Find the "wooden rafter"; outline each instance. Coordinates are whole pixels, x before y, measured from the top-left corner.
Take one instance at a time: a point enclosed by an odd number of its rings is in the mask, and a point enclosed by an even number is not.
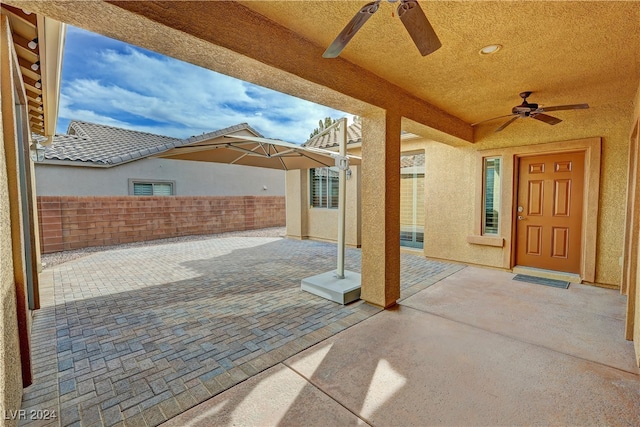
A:
[[[12,37],[15,50],[23,79],[24,86],[27,94],[29,120],[31,131],[37,133],[44,133],[44,108],[42,96],[42,92],[41,71],[39,65],[36,70],[33,70],[32,65],[38,63],[40,59],[40,46],[37,42],[37,34],[38,34],[36,14],[28,13],[21,9],[4,4],[1,4],[2,12],[8,16],[12,33]],[[36,42],[34,47],[32,42]]]

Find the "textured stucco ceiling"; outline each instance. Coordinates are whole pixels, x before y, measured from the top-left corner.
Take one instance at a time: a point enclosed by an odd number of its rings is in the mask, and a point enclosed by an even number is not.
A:
[[[441,49],[426,57],[420,55],[396,14],[392,15],[398,5],[384,1],[379,9],[346,47],[341,57],[370,71],[403,88],[433,105],[470,123],[509,113],[512,106],[520,103],[519,92],[528,90],[534,92],[529,101],[548,106],[561,104],[588,103],[594,107],[633,100],[640,78],[640,2],[632,1],[619,2],[509,1],[502,2],[470,1],[462,2],[422,1],[421,5],[443,44]],[[360,1],[242,1],[243,5],[292,30],[320,46],[328,46],[366,0]],[[496,42],[504,47],[494,55],[479,55],[479,48]],[[582,111],[559,111],[554,116],[565,119]]]
[[[451,145],[475,142],[490,146],[569,139],[606,134],[606,129],[616,128],[617,136],[627,132],[640,79],[640,1],[569,2],[565,1],[420,1],[421,5],[444,46],[429,56],[422,58],[396,14],[396,5],[383,1],[380,8],[351,41],[338,59],[322,59],[322,52],[367,0],[313,1],[117,1],[42,1],[8,0],[32,11],[267,87],[362,116],[379,107],[402,115],[404,130]],[[534,91],[529,101],[545,106],[590,103],[590,110],[552,112],[565,123],[551,127],[536,121],[520,121],[507,132],[493,133],[500,120],[472,128],[471,123],[507,114],[520,103],[519,92]],[[481,56],[478,49],[494,42],[505,46],[494,55]],[[512,140],[518,128],[519,141]]]

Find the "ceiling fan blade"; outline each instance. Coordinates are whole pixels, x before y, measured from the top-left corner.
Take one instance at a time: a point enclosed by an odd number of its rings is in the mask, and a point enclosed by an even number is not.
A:
[[[471,126],[475,126],[480,124],[498,119],[507,117],[511,117],[515,115],[513,114],[509,114],[507,115],[506,115],[495,117],[478,122],[471,124]]]
[[[563,105],[559,106],[543,107],[539,109],[540,111],[545,112],[554,111],[567,110],[584,109],[588,109],[590,105],[586,104],[574,104],[572,105]]]
[[[357,32],[378,9],[381,0],[378,0],[367,4],[361,8],[322,55],[325,58],[333,58],[337,57]]]
[[[506,122],[495,130],[495,132],[500,132],[520,117],[521,116],[517,115],[516,116]]]
[[[434,30],[417,1],[413,0],[401,0],[401,4],[398,7],[398,15],[400,19],[409,33],[415,44],[423,57],[439,49],[442,45]]]
[[[531,115],[530,117],[535,119],[546,123],[552,125],[558,124],[558,123],[562,122],[562,120],[545,114],[534,114],[536,115]]]

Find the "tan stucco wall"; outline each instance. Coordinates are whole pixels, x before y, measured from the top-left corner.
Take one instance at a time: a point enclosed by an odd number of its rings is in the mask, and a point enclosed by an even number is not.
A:
[[[338,214],[338,209],[317,208],[311,207],[308,195],[309,175],[309,170],[294,170],[286,172],[286,192],[287,213],[286,224],[288,238],[309,239],[335,242],[337,238]],[[345,233],[346,246],[357,247],[361,246],[360,231],[360,167],[352,166],[352,177],[347,181]]]
[[[458,148],[434,142],[425,142],[425,217],[424,254],[430,257],[498,267],[502,267],[503,248],[471,245],[466,240],[468,235],[472,234],[476,215],[474,207],[476,174],[481,173],[476,171],[476,155],[473,147]]]
[[[16,307],[16,299],[11,250],[11,230],[9,206],[9,197],[7,185],[7,175],[4,146],[0,143],[0,425],[5,425],[4,410],[15,410],[20,408],[22,388],[20,369],[20,362]]]
[[[285,176],[286,206],[286,234],[288,238],[304,239],[306,234],[307,227],[306,222],[305,204],[307,203],[307,183],[308,171],[300,170],[292,170],[286,172]]]
[[[16,299],[12,253],[11,220],[8,173],[16,173],[16,171],[7,171],[6,152],[4,145],[8,141],[13,141],[13,138],[5,138],[5,130],[4,121],[13,117],[11,94],[12,92],[11,71],[7,53],[11,51],[9,42],[10,37],[6,23],[3,18],[0,50],[1,54],[0,66],[2,70],[2,89],[0,96],[0,102],[2,106],[2,120],[0,120],[0,135],[2,139],[0,146],[0,426],[13,426],[17,422],[10,420],[4,420],[6,411],[20,409],[22,394],[22,386],[16,305]],[[9,99],[1,99],[4,93],[9,93]]]
[[[633,330],[633,338],[637,365],[640,367],[640,274],[636,274],[635,293],[635,304],[633,307],[633,313],[628,313],[629,316],[633,316],[634,321]],[[640,84],[636,96],[634,103],[634,112],[633,116],[634,120],[634,129],[637,125],[638,132],[640,132]],[[638,251],[638,260],[634,260],[637,264],[635,265],[640,265],[640,251]],[[633,239],[638,239],[638,236],[629,236]],[[636,133],[635,137],[640,139],[640,135]],[[637,152],[636,155],[640,158],[640,152]],[[636,180],[639,178],[636,175]],[[636,185],[638,185],[637,181],[636,181]]]
[[[519,146],[524,146],[593,137],[602,137],[602,157],[595,283],[619,286],[621,276],[620,257],[623,251],[625,208],[624,203],[626,192],[628,142],[633,106],[629,103],[615,105],[591,106],[598,114],[581,114],[577,112],[563,113],[564,122],[555,126],[551,126],[531,120],[519,120],[501,133],[492,132],[501,122],[493,123],[478,130],[478,143],[461,147],[453,147],[437,143],[423,141],[426,154],[425,166],[426,174],[426,193],[425,256],[504,268],[504,251],[508,251],[509,247],[500,248],[468,243],[466,237],[473,234],[477,213],[474,209],[475,180],[480,180],[482,171],[477,169],[476,152],[480,150]],[[534,128],[536,137],[525,137],[532,134]],[[503,212],[503,219],[511,215]]]
[[[506,241],[503,247],[488,246],[469,243],[467,237],[474,234],[475,225],[480,221],[476,205],[476,182],[482,179],[482,170],[478,168],[478,151],[489,150],[499,153],[513,147],[542,144],[595,137],[602,137],[602,156],[595,268],[595,283],[618,287],[621,279],[620,257],[623,253],[625,207],[623,202],[626,194],[629,132],[632,127],[633,106],[630,102],[625,104],[590,107],[598,114],[585,114],[581,111],[562,113],[563,122],[553,127],[533,120],[519,120],[499,134],[492,131],[501,123],[492,123],[478,131],[478,143],[455,147],[427,140],[423,138],[403,139],[402,152],[425,150],[425,235],[424,254],[429,257],[509,269],[510,242]],[[304,237],[331,240],[335,239],[336,222],[332,213],[319,209],[308,209],[308,201],[303,203],[298,214],[288,209],[287,225],[301,229],[301,222],[306,223]],[[300,198],[298,187],[290,179],[287,186],[287,197]],[[502,212],[503,221],[508,221],[502,229],[511,227],[511,212]],[[532,135],[534,129],[536,137],[530,138],[522,135]]]
[[[636,275],[635,294],[635,304],[633,312],[627,315],[633,316],[633,337],[636,360],[637,366],[640,367],[640,275]],[[638,255],[636,262],[640,265],[640,252],[639,250]]]

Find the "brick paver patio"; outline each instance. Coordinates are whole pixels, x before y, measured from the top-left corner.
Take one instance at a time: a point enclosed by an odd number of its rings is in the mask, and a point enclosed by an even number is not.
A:
[[[300,290],[300,279],[335,268],[336,247],[332,244],[274,238],[231,237],[100,252],[47,270],[41,276],[42,308],[35,313],[32,334],[32,349],[35,381],[25,392],[22,406],[24,410],[55,411],[55,419],[25,422],[26,425],[129,426],[155,426],[312,345],[379,312],[378,308],[359,301],[344,307]],[[403,254],[401,285],[403,299],[457,271],[464,266],[425,260],[422,256]],[[347,249],[346,268],[360,273],[361,250]]]

